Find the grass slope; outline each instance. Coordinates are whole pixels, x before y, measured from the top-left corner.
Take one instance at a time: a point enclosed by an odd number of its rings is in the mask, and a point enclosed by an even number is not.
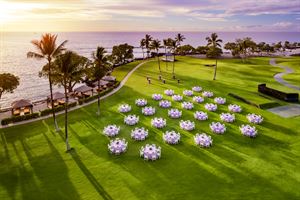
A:
[[[52,119],[32,123],[0,130],[0,199],[106,199],[266,199],[300,199],[300,159],[299,120],[293,119],[285,119],[268,112],[240,102],[227,96],[228,91],[261,103],[270,101],[256,92],[258,83],[267,82],[269,86],[285,89],[271,78],[276,68],[270,68],[267,58],[254,58],[244,65],[238,60],[219,60],[219,68],[216,81],[211,81],[214,69],[203,65],[211,61],[179,56],[176,65],[176,74],[182,83],[179,85],[171,79],[171,70],[162,72],[168,83],[164,84],[157,81],[157,63],[153,61],[145,64],[135,72],[122,89],[111,97],[102,101],[102,112],[99,118],[95,114],[97,105],[93,104],[70,113],[70,143],[76,150],[70,154],[65,153],[65,146],[63,138],[63,132],[58,133],[54,131]],[[167,110],[158,108],[158,103],[150,99],[151,93],[163,93],[164,89],[170,88],[181,94],[184,89],[189,88],[195,85],[200,85],[205,89],[214,91],[216,95],[226,97],[228,103],[238,103],[244,108],[243,113],[236,115],[237,122],[227,125],[227,132],[223,135],[212,134],[208,127],[210,122],[219,120],[218,114],[227,110],[227,106],[221,106],[216,113],[209,113],[209,121],[201,122],[196,122],[196,130],[188,132],[179,129],[179,120],[174,120],[167,117]],[[149,138],[143,142],[135,142],[130,139],[130,132],[133,127],[128,127],[123,124],[124,115],[117,112],[118,105],[122,103],[130,103],[133,107],[132,113],[140,114],[140,121],[138,126],[146,126],[149,130]],[[102,134],[103,127],[114,123],[121,126],[121,132],[119,136],[128,139],[129,150],[122,156],[113,156],[108,153],[107,146],[109,139]],[[153,129],[150,125],[151,117],[141,116],[141,109],[134,106],[134,100],[139,97],[149,98],[149,103],[157,108],[156,116],[161,116],[167,119],[167,127],[162,130]],[[250,139],[242,136],[238,130],[238,126],[246,122],[245,115],[250,112],[258,113],[264,116],[265,122],[257,127],[260,134],[256,139]],[[139,157],[139,148],[148,143],[154,143],[162,146],[162,158],[155,162],[147,162]],[[212,149],[203,149],[195,146],[193,142],[193,135],[199,132],[206,132],[211,135],[214,141]],[[178,145],[172,146],[162,143],[162,132],[170,129],[179,131],[182,135],[182,142]],[[183,119],[193,119],[193,111],[183,111]],[[197,104],[194,110],[204,110],[203,104]],[[153,84],[147,85],[146,76],[151,76]],[[63,127],[63,116],[59,116],[60,127]],[[126,70],[121,67],[116,70],[122,70],[121,74],[126,74]],[[180,104],[172,102],[173,107],[180,108]],[[192,100],[186,96],[184,100]],[[126,66],[128,70],[132,67]]]
[[[276,59],[276,61],[278,64],[292,68],[294,71],[294,73],[285,75],[283,77],[286,81],[293,85],[300,87],[300,57],[292,57],[290,58]],[[299,94],[299,91],[298,92]]]

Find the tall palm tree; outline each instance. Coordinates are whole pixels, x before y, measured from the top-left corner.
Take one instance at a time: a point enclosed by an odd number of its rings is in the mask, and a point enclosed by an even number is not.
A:
[[[54,75],[57,81],[58,79],[60,83],[64,87],[65,101],[66,99],[65,106],[65,132],[66,148],[67,152],[71,150],[69,143],[68,130],[68,90],[69,82],[76,81],[77,81],[77,77],[73,75],[77,73],[81,75],[83,68],[84,70],[88,60],[88,59],[77,54],[71,51],[68,51],[63,54],[59,55],[53,64],[54,68],[53,76]]]
[[[173,62],[172,71],[172,75],[173,79],[177,78],[175,76],[175,53],[177,48],[177,44],[176,40],[174,40],[170,38],[168,40],[169,46],[172,51],[173,55]]]
[[[105,76],[109,69],[109,64],[107,52],[104,47],[99,47],[101,46],[97,47],[96,51],[92,53],[92,56],[94,61],[94,65],[92,69],[92,77],[96,79],[98,83],[98,100],[97,102],[98,108],[97,114],[99,117],[100,113],[100,82],[103,76]]]
[[[161,47],[161,42],[157,39],[155,40],[153,40],[150,45],[150,48],[156,51],[156,53],[158,64],[160,75],[161,73],[160,61],[159,56],[159,50]]]
[[[143,39],[145,38],[141,39],[140,44],[141,49],[142,47],[143,60],[145,59],[144,56],[144,50],[145,46],[146,42],[145,44],[145,39]]]
[[[54,108],[53,98],[52,81],[52,70],[51,63],[58,55],[62,53],[65,49],[64,47],[67,42],[67,40],[63,41],[58,47],[56,43],[57,35],[47,33],[43,34],[40,40],[32,40],[31,42],[34,46],[36,48],[36,52],[29,51],[27,54],[27,58],[45,59],[47,60],[47,63],[49,71],[49,77],[48,75],[50,91],[51,102],[52,112],[54,123],[57,132],[58,130],[59,132],[59,128],[57,124]]]
[[[183,43],[183,40],[187,39],[184,37],[185,36],[180,33],[178,33],[175,38],[175,40],[178,46],[182,45],[181,44],[182,41]]]
[[[208,41],[207,46],[211,48],[212,51],[211,52],[213,53],[213,57],[217,58],[216,59],[216,62],[215,67],[213,80],[217,79],[216,78],[217,66],[217,60],[220,53],[220,50],[219,50],[221,47],[222,40],[220,39],[218,39],[218,37],[217,33],[212,33],[210,37],[206,37],[207,43]]]
[[[144,40],[145,38],[145,47],[147,50],[147,58],[149,58],[150,48],[151,41],[153,40],[151,36],[152,35],[146,34]]]
[[[163,44],[165,51],[165,56],[166,70],[168,69],[168,63],[167,60],[168,62],[167,57],[167,49],[169,45],[168,40],[169,39],[165,39],[163,40]]]

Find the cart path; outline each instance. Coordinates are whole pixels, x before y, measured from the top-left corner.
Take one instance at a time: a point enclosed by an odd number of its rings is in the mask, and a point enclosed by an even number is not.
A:
[[[118,87],[114,88],[112,91],[101,97],[100,98],[101,100],[111,96],[117,92],[122,88],[133,73],[140,67],[144,64],[152,60],[148,60],[141,63],[136,66],[130,71],[128,73],[123,79],[120,83]],[[41,117],[34,119],[18,122],[11,124],[2,126],[1,124],[0,128],[5,128],[14,126],[18,125],[25,124],[41,120],[42,120],[53,117],[50,114],[49,115]],[[69,109],[69,111],[72,111],[87,106],[96,102],[97,102],[97,99],[94,100],[90,102],[79,105]],[[64,111],[60,111],[55,114],[58,115],[64,114]]]
[[[281,84],[292,89],[299,90],[300,92],[300,86],[297,86],[290,84],[282,78],[284,76],[282,75],[290,74],[294,73],[294,70],[293,69],[286,66],[281,66],[283,65],[276,64],[276,60],[273,58],[271,58],[269,63],[271,63],[269,64],[275,67],[279,67],[285,70],[284,72],[278,73],[274,75],[274,79]]]

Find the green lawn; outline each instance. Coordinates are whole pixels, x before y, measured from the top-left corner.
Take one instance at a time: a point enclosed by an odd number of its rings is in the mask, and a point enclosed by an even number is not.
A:
[[[212,81],[213,69],[203,65],[214,61],[185,57],[178,57],[176,64],[176,74],[181,81],[180,85],[171,79],[171,71],[166,71],[163,63],[163,75],[168,84],[163,84],[157,81],[158,74],[157,63],[153,61],[145,64],[133,74],[122,89],[112,96],[102,101],[102,112],[99,118],[95,115],[97,106],[93,104],[70,113],[70,144],[76,149],[71,153],[65,153],[64,132],[56,133],[51,119],[0,130],[0,199],[51,199],[105,199],[159,199],[250,199],[300,199],[300,120],[296,118],[286,119],[236,100],[228,96],[229,92],[234,93],[258,103],[266,103],[274,100],[258,95],[257,90],[257,84],[265,82],[272,87],[284,90],[286,88],[273,80],[272,75],[281,69],[269,67],[267,58],[253,58],[244,64],[239,60],[220,60],[218,72],[216,81]],[[206,89],[214,92],[216,96],[227,97],[227,105],[220,106],[216,113],[209,113],[209,120],[202,122],[196,121],[196,130],[189,132],[180,130],[179,121],[167,117],[167,111],[158,107],[158,102],[151,100],[151,93],[161,93],[168,88],[172,89],[181,94],[184,89],[190,88],[195,85],[199,85]],[[141,116],[138,126],[143,126],[149,129],[149,138],[142,142],[136,142],[129,138],[132,128],[123,124],[124,115],[117,112],[117,108],[120,103],[128,103],[132,105],[132,112]],[[107,146],[109,139],[102,134],[103,127],[109,124],[117,124],[121,126],[121,131],[119,137],[127,139],[129,147],[127,152],[120,156],[112,156],[108,151]],[[227,132],[223,135],[216,135],[210,132],[208,125],[211,121],[219,121],[219,113],[226,112],[228,103],[237,103],[243,107],[243,112],[236,115],[236,122],[227,125]],[[157,107],[156,115],[167,119],[167,127],[162,130],[153,129],[150,125],[151,117],[142,116],[141,109],[134,105],[135,98],[147,98],[150,105]],[[266,119],[262,125],[256,125],[260,135],[254,139],[243,137],[238,129],[239,125],[246,123],[245,115],[250,112],[261,114]],[[154,143],[162,147],[162,158],[154,162],[148,162],[139,157],[139,148],[148,143]],[[213,137],[213,147],[206,149],[195,146],[193,140],[193,134],[205,132]],[[165,145],[162,140],[162,133],[167,130],[175,130],[181,133],[181,143],[175,146]],[[184,110],[182,119],[193,119],[193,112],[197,110],[204,110],[203,104],[196,104],[194,111],[188,111]],[[122,78],[134,66],[131,64],[124,67],[119,67],[114,74],[119,74]],[[146,76],[151,76],[153,84],[147,85]],[[63,127],[63,114],[58,118],[61,129]],[[181,109],[180,104],[172,101],[172,106]],[[186,96],[184,100],[192,100]]]
[[[276,61],[281,65],[286,66],[292,68],[294,71],[294,73],[285,75],[283,77],[285,80],[291,84],[295,85],[299,87],[300,87],[300,57],[290,57],[292,58],[276,59]]]

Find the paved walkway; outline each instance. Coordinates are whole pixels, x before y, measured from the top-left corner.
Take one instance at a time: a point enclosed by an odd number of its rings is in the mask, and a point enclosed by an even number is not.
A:
[[[270,65],[274,66],[275,67],[279,67],[285,70],[285,72],[278,73],[274,75],[274,79],[281,84],[293,89],[298,90],[300,91],[300,87],[298,86],[297,86],[290,84],[282,78],[283,76],[284,75],[294,73],[294,70],[286,66],[283,66],[276,64],[276,62],[274,58],[273,58],[271,59],[270,60]]]
[[[129,78],[133,73],[135,71],[144,64],[150,61],[146,61],[139,64],[130,71],[124,78],[120,83],[120,85],[116,88],[112,90],[112,91],[101,97],[100,98],[101,100],[106,98],[114,94],[122,88],[125,84]],[[15,123],[3,126],[0,126],[0,128],[3,128],[15,126],[17,125],[30,123],[36,121],[47,119],[52,117],[52,115],[49,115],[41,117],[34,119],[28,120]],[[83,107],[94,103],[98,101],[97,100],[96,98],[94,101],[89,102],[82,105],[78,105],[75,107],[69,109],[69,111],[72,111]],[[60,111],[62,112],[57,112],[56,115],[59,115],[64,114],[64,111]]]

